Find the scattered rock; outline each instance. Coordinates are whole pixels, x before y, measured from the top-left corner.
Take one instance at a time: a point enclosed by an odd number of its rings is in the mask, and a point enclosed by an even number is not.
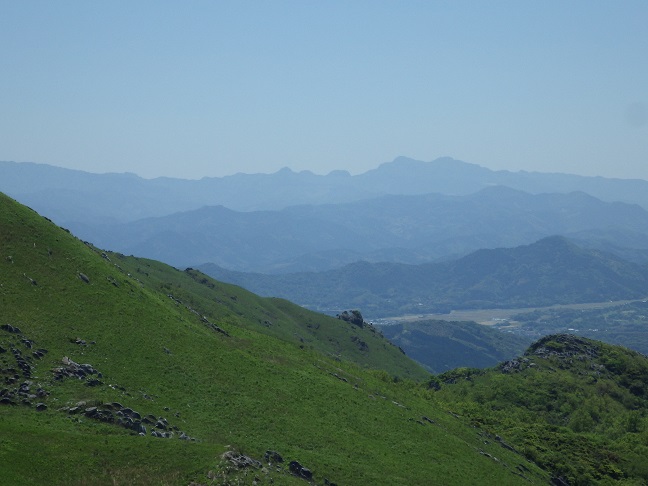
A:
[[[283,459],[281,455],[276,451],[274,451],[268,450],[267,452],[266,450],[264,457],[265,461],[271,464],[272,463],[283,463]]]
[[[311,470],[303,466],[297,461],[291,461],[289,464],[289,469],[294,475],[302,478],[307,480],[311,480],[313,475]]]
[[[67,378],[85,379],[92,375],[96,375],[100,378],[102,376],[91,364],[79,364],[73,361],[69,357],[65,357],[61,360],[64,366],[55,368],[52,369],[55,379],[59,380]],[[95,386],[103,383],[95,379],[91,378],[88,380],[88,384],[93,383],[89,386]]]
[[[366,342],[361,339],[357,336],[351,336],[351,341],[355,343],[359,350],[363,352],[368,350],[369,348]]]
[[[22,333],[20,329],[9,324],[4,324],[0,326],[0,329],[2,329],[8,332],[13,333],[20,334]]]
[[[262,469],[262,464],[261,462],[250,457],[235,451],[226,451],[221,457],[223,459],[228,461],[237,467],[240,468],[252,467],[258,469]]]

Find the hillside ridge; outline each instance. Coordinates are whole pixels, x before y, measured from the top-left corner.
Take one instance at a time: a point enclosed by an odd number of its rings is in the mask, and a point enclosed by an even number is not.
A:
[[[0,296],[3,327],[0,331],[0,394],[3,478],[8,484],[88,482],[94,484],[182,484],[197,483],[256,484],[331,484],[419,484],[431,477],[442,477],[451,485],[486,477],[501,484],[519,484],[521,477],[477,451],[478,447],[512,466],[527,463],[525,458],[495,446],[480,446],[472,429],[426,399],[414,381],[347,360],[346,352],[359,356],[377,353],[383,339],[368,328],[302,310],[293,317],[304,326],[300,336],[274,335],[266,329],[262,317],[274,327],[294,333],[289,317],[299,309],[284,300],[261,299],[237,287],[219,283],[195,271],[179,271],[163,264],[99,250],[4,196],[0,196]],[[344,333],[305,334],[309,330],[347,329],[348,350],[329,355],[318,350],[323,346],[342,346]],[[415,370],[421,369],[392,345],[382,353]],[[530,482],[542,485],[548,473],[528,464]]]

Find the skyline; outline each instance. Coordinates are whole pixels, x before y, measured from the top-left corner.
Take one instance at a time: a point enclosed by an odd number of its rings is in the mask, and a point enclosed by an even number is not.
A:
[[[71,2],[0,2],[0,58],[6,68],[0,84],[0,160],[43,163],[91,172],[132,172],[147,178],[162,176],[196,179],[244,173],[272,173],[284,167],[324,174],[336,169],[358,174],[401,156],[428,161],[447,156],[495,170],[557,172],[648,180],[648,35],[648,3],[636,1],[612,3],[575,1],[542,3],[416,2],[401,4],[389,2],[284,2],[272,4],[193,1],[190,9],[171,2],[115,2],[104,5]]]

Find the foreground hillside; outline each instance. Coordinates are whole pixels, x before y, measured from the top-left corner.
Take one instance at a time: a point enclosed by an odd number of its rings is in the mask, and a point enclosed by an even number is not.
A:
[[[370,328],[299,311],[284,301],[258,299],[235,287],[223,286],[194,271],[182,272],[154,263],[100,252],[28,209],[0,195],[0,459],[2,484],[239,484],[431,484],[543,484],[551,477],[520,454],[484,438],[468,421],[448,413],[450,407],[435,402],[432,390],[392,376],[424,376],[420,369]],[[372,369],[377,363],[367,356],[378,351],[391,360],[389,372]]]
[[[479,427],[492,433],[491,438],[501,443],[506,440],[508,445],[554,473],[554,484],[565,485],[606,484],[619,483],[636,485],[648,483],[648,359],[639,353],[585,338],[568,335],[550,335],[536,342],[519,358],[507,361],[492,370],[459,369],[440,375],[434,385],[439,389],[436,398]]]

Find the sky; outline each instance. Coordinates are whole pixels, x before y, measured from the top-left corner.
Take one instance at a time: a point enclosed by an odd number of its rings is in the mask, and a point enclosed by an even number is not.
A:
[[[443,1],[323,0],[279,1],[172,1],[0,0],[0,160],[43,163],[92,172],[132,172],[147,178],[163,176],[195,179],[239,173],[272,173],[284,167],[324,174],[336,169],[360,174],[400,155],[427,161],[447,156],[493,169],[520,170],[648,179],[648,2],[644,0]]]

